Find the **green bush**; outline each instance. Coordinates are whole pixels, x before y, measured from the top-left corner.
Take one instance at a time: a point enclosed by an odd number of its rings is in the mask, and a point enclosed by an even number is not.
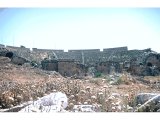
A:
[[[31,63],[31,66],[36,67],[38,67],[38,65],[36,61],[31,61],[30,65]]]
[[[102,77],[102,73],[100,72],[96,72],[95,75],[95,77]]]

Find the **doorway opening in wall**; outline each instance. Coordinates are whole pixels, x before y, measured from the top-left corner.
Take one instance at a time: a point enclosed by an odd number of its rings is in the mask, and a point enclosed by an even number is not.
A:
[[[9,53],[6,53],[5,57],[12,58],[13,57],[13,53],[11,52],[7,52]]]
[[[152,67],[152,63],[148,62],[147,65],[148,67]]]
[[[22,63],[18,63],[19,66],[22,66]]]

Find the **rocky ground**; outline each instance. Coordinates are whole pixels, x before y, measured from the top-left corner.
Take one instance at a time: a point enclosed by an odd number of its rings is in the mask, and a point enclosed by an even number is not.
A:
[[[5,57],[0,57],[0,111],[3,111],[7,109],[10,109],[27,102],[28,101],[35,101],[42,97],[47,95],[51,93],[59,91],[60,92],[65,93],[68,99],[68,105],[65,109],[65,111],[70,112],[76,112],[74,111],[82,112],[86,111],[99,112],[130,112],[139,111],[139,107],[143,105],[144,103],[150,99],[148,96],[145,99],[137,101],[136,96],[141,93],[155,93],[157,96],[160,92],[160,84],[159,86],[160,76],[154,77],[142,77],[132,76],[128,73],[119,74],[105,75],[95,78],[89,76],[82,78],[84,79],[68,78],[62,77],[59,73],[52,71],[45,71],[38,68],[34,68],[26,64],[21,66],[15,65],[10,63],[10,59]],[[147,111],[156,111],[151,109]],[[82,109],[86,107],[87,109]],[[141,97],[144,98],[144,95]]]

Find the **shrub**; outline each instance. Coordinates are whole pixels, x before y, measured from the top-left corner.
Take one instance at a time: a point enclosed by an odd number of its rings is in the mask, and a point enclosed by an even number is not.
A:
[[[102,73],[100,72],[96,72],[95,75],[95,77],[102,77]]]
[[[37,65],[36,61],[31,61],[31,66],[36,67],[38,67],[38,63]]]

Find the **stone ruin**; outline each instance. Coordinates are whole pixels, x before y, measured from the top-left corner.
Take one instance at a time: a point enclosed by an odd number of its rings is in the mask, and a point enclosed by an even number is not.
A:
[[[44,70],[55,71],[59,72],[61,75],[66,76],[80,76],[93,75],[93,76],[97,73],[109,74],[116,73],[121,73],[124,71],[126,71],[134,75],[145,76],[153,76],[160,75],[160,54],[150,49],[138,50],[130,50],[129,51],[127,47],[123,47],[111,48],[103,49],[103,51],[100,51],[100,49],[96,49],[76,50],[68,50],[68,52],[64,52],[64,50],[41,49],[33,48],[31,51],[29,48],[25,48],[24,46],[19,47],[9,46],[0,45],[0,56],[8,57],[10,58],[12,63],[19,65],[23,65],[25,63],[31,63],[32,66],[35,66],[44,69]]]

